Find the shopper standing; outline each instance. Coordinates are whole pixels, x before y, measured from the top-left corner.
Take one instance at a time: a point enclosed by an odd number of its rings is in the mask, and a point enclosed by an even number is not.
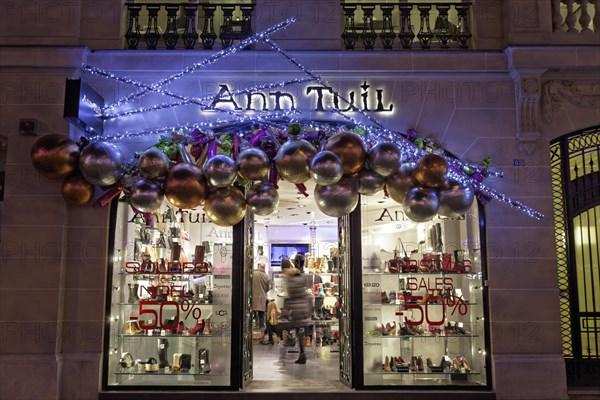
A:
[[[304,255],[298,254],[294,260],[294,266],[284,270],[286,277],[286,288],[287,296],[285,300],[285,308],[290,310],[291,329],[296,329],[296,334],[299,346],[299,358],[294,362],[298,364],[306,364],[305,347],[305,327],[310,316],[309,299],[306,289],[306,280],[302,272],[304,264]],[[282,262],[282,270],[284,266]]]
[[[257,326],[262,332],[266,329],[265,320],[267,296],[266,294],[269,289],[270,280],[265,271],[265,263],[257,263],[257,269],[253,271],[253,279],[252,306]]]

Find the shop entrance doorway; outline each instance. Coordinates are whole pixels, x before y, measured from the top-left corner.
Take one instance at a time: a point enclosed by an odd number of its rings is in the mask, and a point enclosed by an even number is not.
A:
[[[246,296],[243,340],[244,364],[244,389],[250,391],[284,390],[289,391],[338,391],[351,387],[350,316],[348,312],[350,303],[347,261],[344,256],[347,240],[343,222],[321,213],[312,198],[299,193],[295,185],[285,182],[279,182],[279,206],[275,212],[267,216],[253,215],[247,218],[245,238],[247,252],[244,289]],[[298,290],[289,286],[302,283],[307,315],[299,323],[290,315],[298,311]],[[310,186],[306,193],[313,193]]]

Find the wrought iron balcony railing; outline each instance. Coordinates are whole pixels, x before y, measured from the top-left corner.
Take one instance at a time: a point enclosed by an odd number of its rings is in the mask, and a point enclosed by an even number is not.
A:
[[[444,3],[413,3],[409,2],[393,3],[356,3],[342,2],[345,22],[342,37],[346,49],[351,50],[356,48],[358,43],[362,42],[364,49],[371,50],[379,48],[390,50],[397,48],[406,49],[469,49],[471,45],[471,10],[472,4],[468,2]]]
[[[128,49],[137,49],[142,38],[145,42],[147,49],[156,49],[163,38],[165,49],[176,49],[180,38],[185,49],[195,49],[199,38],[203,48],[208,50],[212,49],[218,37],[224,49],[237,40],[242,40],[253,35],[252,22],[252,15],[256,4],[250,3],[214,3],[208,4],[186,3],[125,3],[128,15],[127,30],[124,36]],[[219,33],[215,32],[215,25],[218,25]]]

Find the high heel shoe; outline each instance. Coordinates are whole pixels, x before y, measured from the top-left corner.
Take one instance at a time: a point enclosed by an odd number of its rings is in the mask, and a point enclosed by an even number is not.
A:
[[[391,368],[389,358],[390,357],[386,356],[385,359],[383,367],[384,372],[391,372]]]
[[[387,295],[386,291],[382,291],[384,292],[381,292],[381,304],[389,304],[389,299]]]
[[[393,321],[393,325],[392,325],[389,323],[386,324],[385,327],[383,335],[386,336],[396,336],[397,326],[395,321]]]
[[[200,333],[200,335],[203,331],[205,326],[205,320],[203,319],[201,320],[197,320],[196,324],[193,328],[188,331],[190,333],[188,334],[194,335]]]
[[[416,356],[412,356],[411,359],[410,365],[409,366],[409,370],[412,371],[418,371],[417,358]]]
[[[395,358],[396,357],[392,356],[390,358],[390,368],[391,372],[398,372],[397,367],[395,362]]]
[[[424,371],[424,366],[423,361],[421,356],[417,356],[417,361],[416,359],[417,367],[418,371],[420,372]]]

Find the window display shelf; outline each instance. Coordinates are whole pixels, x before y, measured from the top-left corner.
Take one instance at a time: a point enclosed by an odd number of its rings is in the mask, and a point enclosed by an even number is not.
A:
[[[198,302],[194,302],[187,300],[190,307],[191,306],[207,306],[205,307],[213,306],[213,303]],[[139,306],[140,303],[135,302],[137,303],[114,303],[115,305],[126,306]],[[159,306],[163,303],[161,302],[157,303],[159,304],[154,304],[155,306]],[[146,304],[146,306],[150,306],[153,304]],[[156,300],[154,299],[146,299],[149,300]],[[181,304],[183,303],[179,303],[177,304]]]
[[[215,337],[219,335],[212,335],[214,334],[208,335],[178,335],[174,334],[164,335],[164,336],[159,334],[155,335],[139,334],[119,334],[119,337],[128,338],[155,338],[153,339],[160,338],[198,338]]]
[[[119,272],[118,275],[123,276],[129,276],[138,278],[140,277],[144,277],[144,279],[155,279],[162,276],[177,277],[188,277],[192,276],[197,277],[208,276],[213,274],[212,272],[206,273],[173,273],[167,272],[153,273],[145,272],[135,273]]]
[[[383,372],[366,372],[365,375],[456,375],[460,376],[473,375],[479,375],[482,373],[476,371],[464,372],[437,372],[419,371],[397,372],[387,372],[381,371]]]
[[[390,335],[386,336],[380,335],[382,336],[369,336],[371,337],[388,339],[407,338],[426,338],[430,339],[435,338],[439,339],[450,338],[476,338],[480,336],[478,335],[473,335],[468,334],[464,335],[396,335],[394,336]]]
[[[362,306],[366,309],[368,309],[372,308],[377,309],[382,306],[385,307],[402,307],[402,311],[410,311],[410,309],[407,310],[404,305],[400,304],[384,303],[380,304],[378,303],[374,303],[372,304],[365,304]],[[439,306],[444,305],[448,307],[451,307],[446,304],[430,302],[426,304],[429,306]],[[468,302],[462,303],[462,302],[459,304],[469,306],[475,306],[479,304],[475,302]],[[425,303],[407,303],[405,304],[411,305],[415,304],[416,305],[425,305]]]
[[[383,272],[365,272],[361,275],[366,276],[393,276],[404,277],[414,275],[422,275],[426,276],[439,275],[451,275],[468,276],[473,276],[473,275],[477,276],[481,274],[478,272],[445,272],[441,271],[423,272],[411,272],[395,273],[387,272],[381,271]]]
[[[217,374],[210,372],[198,373],[200,372],[169,372],[159,371],[153,372],[123,371],[119,371],[114,373],[116,375],[127,375],[150,376],[155,376],[159,375],[164,376],[207,376],[207,375],[214,376],[227,376],[224,374]]]

